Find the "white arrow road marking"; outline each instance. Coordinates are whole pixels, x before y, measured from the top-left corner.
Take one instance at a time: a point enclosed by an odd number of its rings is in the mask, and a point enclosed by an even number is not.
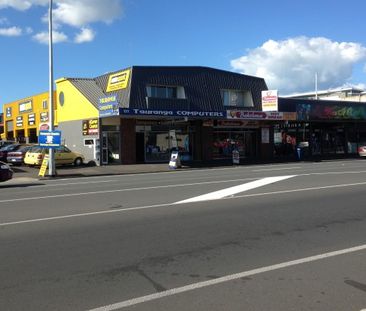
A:
[[[217,191],[209,193],[199,196],[173,203],[175,204],[179,204],[197,202],[212,200],[216,200],[246,191],[260,187],[287,179],[291,178],[297,175],[288,175],[290,176],[285,176],[269,177],[236,186]]]

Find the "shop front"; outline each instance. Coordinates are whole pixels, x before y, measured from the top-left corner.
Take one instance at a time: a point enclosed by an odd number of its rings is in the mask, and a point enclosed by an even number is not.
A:
[[[363,104],[350,102],[306,100],[284,99],[280,99],[280,106],[284,109],[297,112],[297,120],[294,122],[279,122],[274,125],[274,141],[275,145],[274,154],[275,158],[299,158],[297,150],[301,148],[301,158],[304,159],[353,157],[357,155],[358,146],[366,142],[366,108]]]

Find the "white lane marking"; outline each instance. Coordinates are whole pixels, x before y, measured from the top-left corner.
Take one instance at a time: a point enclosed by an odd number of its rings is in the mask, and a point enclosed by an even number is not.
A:
[[[304,167],[296,166],[298,167],[293,167],[277,168],[272,168],[260,169],[252,170],[252,172],[258,172],[275,171],[289,170],[296,169],[301,169]]]
[[[198,202],[212,200],[216,200],[246,191],[260,187],[287,179],[295,177],[297,175],[292,175],[288,176],[269,177],[258,180],[248,183],[232,187],[217,191],[198,196],[188,199],[177,202],[174,204],[180,204]]]
[[[207,184],[217,184],[234,182],[241,181],[252,180],[256,178],[242,178],[244,179],[239,179],[214,181],[194,183],[180,184],[160,186],[144,187],[133,188],[129,188],[110,190],[105,190],[89,192],[75,193],[44,196],[33,197],[8,199],[0,200],[0,203],[7,203],[16,201],[20,201],[37,200],[53,198],[68,197],[88,195],[102,194],[107,193],[123,192],[132,191],[148,190],[159,189],[170,188],[183,187],[200,185]]]
[[[132,306],[143,303],[191,291],[224,283],[240,279],[240,278],[252,276],[264,273],[286,268],[330,258],[338,256],[366,250],[366,244],[357,246],[341,250],[330,252],[281,263],[263,267],[238,273],[229,275],[215,279],[201,282],[199,282],[184,286],[175,288],[161,292],[139,297],[97,308],[88,311],[110,311]]]
[[[160,204],[144,206],[136,207],[125,208],[103,211],[92,212],[76,214],[72,214],[66,215],[43,218],[33,219],[18,221],[4,223],[0,223],[0,227],[10,226],[12,225],[32,223],[38,222],[59,220],[68,218],[72,218],[88,216],[116,213],[126,212],[140,210],[155,208],[164,207],[169,207],[180,206],[175,203],[167,203],[165,204]],[[238,199],[248,197],[256,197],[272,195],[283,194],[295,192],[311,191],[322,190],[326,190],[334,188],[338,188],[358,186],[362,186],[366,185],[366,181],[361,183],[345,184],[332,185],[334,186],[315,187],[300,189],[288,190],[273,192],[262,193],[252,194],[238,196],[226,197],[221,200],[225,200]],[[190,207],[194,207],[191,204]]]

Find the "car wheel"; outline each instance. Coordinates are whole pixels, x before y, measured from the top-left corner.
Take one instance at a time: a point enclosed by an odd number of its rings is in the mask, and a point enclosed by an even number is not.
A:
[[[74,160],[74,165],[76,166],[80,166],[84,163],[83,162],[82,158],[79,157]]]

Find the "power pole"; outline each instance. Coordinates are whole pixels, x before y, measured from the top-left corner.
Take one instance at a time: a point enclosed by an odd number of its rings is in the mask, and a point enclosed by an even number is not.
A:
[[[54,110],[53,95],[54,91],[53,82],[53,34],[52,15],[52,11],[53,5],[52,0],[49,0],[49,109],[49,131],[54,131]],[[54,150],[51,148],[49,148],[49,176],[54,177],[56,174],[55,167]]]

